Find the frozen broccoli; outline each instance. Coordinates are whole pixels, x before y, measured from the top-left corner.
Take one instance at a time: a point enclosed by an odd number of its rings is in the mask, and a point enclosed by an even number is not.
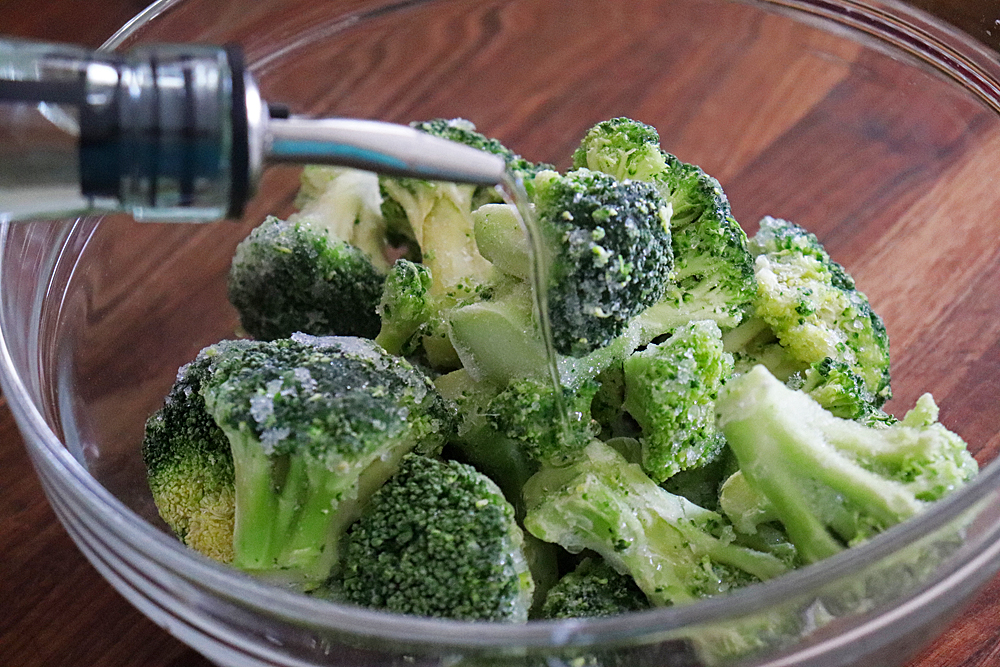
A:
[[[290,339],[226,348],[214,359],[211,376],[201,384],[207,410],[230,441],[235,471],[236,514],[233,563],[239,568],[309,587],[324,580],[336,560],[338,537],[358,515],[358,508],[393,472],[402,456],[410,451],[437,452],[452,429],[452,412],[428,379],[404,360],[390,356],[371,341],[359,338],[295,336]]]
[[[230,270],[228,286],[229,300],[238,310],[243,328],[259,341],[285,338],[296,332],[318,335],[340,335],[373,338],[379,333],[380,323],[377,311],[385,277],[361,250],[330,235],[307,220],[283,221],[271,215],[238,245]]]
[[[660,298],[670,274],[671,258],[666,205],[652,186],[632,181],[621,182],[605,174],[583,169],[561,175],[552,171],[541,171],[534,178],[534,201],[544,254],[547,313],[556,350],[561,354],[579,358],[608,345],[626,332],[633,318]],[[477,217],[477,238],[484,240],[483,248],[501,271],[525,279],[527,263],[525,238],[507,216],[497,209]],[[480,335],[461,336],[472,315],[456,310],[451,319],[456,349],[465,349],[473,367],[479,355],[487,355],[497,346],[485,328]],[[537,331],[531,323],[530,299],[519,309],[520,317],[508,330],[519,329],[537,338]],[[499,297],[490,308],[511,311]],[[462,320],[456,328],[456,317]]]
[[[719,424],[738,459],[741,472],[750,488],[765,501],[760,510],[767,518],[778,517],[804,562],[813,562],[832,555],[918,513],[925,505],[962,485],[978,471],[963,441],[937,422],[937,408],[928,394],[899,423],[875,428],[833,416],[806,394],[792,389],[775,378],[761,365],[727,383],[716,402]],[[753,507],[753,501],[742,501],[744,508]]]
[[[749,245],[756,256],[755,270],[758,286],[754,307],[756,315],[769,325],[788,354],[806,366],[829,358],[846,363],[863,380],[877,407],[891,396],[889,381],[889,343],[884,323],[872,309],[866,296],[858,291],[853,280],[842,267],[831,259],[815,235],[788,221],[766,217]]]
[[[642,430],[642,467],[655,482],[662,482],[677,472],[706,465],[717,457],[726,442],[715,422],[714,400],[723,383],[733,372],[732,357],[724,351],[719,327],[711,319],[688,323],[675,329],[671,336],[658,344],[652,344],[628,357],[624,363],[625,397],[623,407],[638,423]]]
[[[632,611],[647,609],[651,606],[646,597],[629,575],[621,574],[601,559],[595,557],[585,559],[571,572],[565,575],[549,590],[542,607],[540,617],[550,619],[611,616]]]
[[[869,390],[863,379],[853,371],[847,363],[826,357],[801,373],[797,373],[787,381],[789,387],[806,393],[832,414],[840,418],[850,419],[873,426],[881,424],[887,425],[895,423],[896,419],[876,406],[881,404]]]
[[[385,281],[377,312],[381,319],[381,326],[375,341],[392,354],[400,354],[407,351],[412,351],[413,346],[411,342],[418,330],[433,317],[436,311],[434,300],[429,293],[432,280],[430,271],[426,266],[400,258],[392,267]]]
[[[523,552],[523,536],[515,521],[512,508],[491,480],[467,465],[412,454],[404,457],[397,473],[375,492],[359,520],[351,527],[345,538],[339,588],[345,602],[412,615],[468,620],[526,622],[534,585]]]
[[[214,359],[230,348],[238,349],[248,344],[241,341],[228,341],[211,347],[199,354],[195,360],[181,367],[163,406],[147,420],[141,454],[146,467],[148,483],[159,514],[182,542],[214,560],[227,563],[233,560],[233,527],[235,504],[233,460],[228,439],[207,412],[201,393],[202,384],[210,375]]]
[[[721,516],[665,491],[648,478],[637,465],[630,464],[608,445],[596,440],[587,447],[582,456],[567,466],[542,468],[525,486],[525,496],[528,512],[524,522],[527,530],[541,539],[559,544],[571,552],[589,549],[598,553],[618,571],[629,573],[651,602],[658,605],[679,604],[723,593],[730,589],[776,576],[786,571],[787,566],[774,556],[734,544]]]
[[[517,443],[528,459],[536,462],[557,465],[575,458],[593,439],[590,414],[590,406],[598,385],[591,382],[576,392],[563,388],[561,398],[557,399],[556,391],[552,383],[527,379],[514,381],[490,402],[485,412],[488,423],[501,434]]]
[[[383,272],[389,268],[387,254],[391,247],[389,230],[381,212],[382,201],[379,188],[378,176],[372,172],[340,167],[311,165],[304,168],[300,180],[300,188],[294,204],[300,209],[290,219],[297,221],[309,221],[314,228],[325,230],[330,238],[343,241],[360,249],[376,268]]]
[[[652,127],[628,118],[617,118],[599,123],[588,131],[574,155],[574,167],[595,169],[615,176],[649,182],[656,186],[670,207],[669,223],[673,256],[673,278],[659,302],[642,317],[653,335],[667,332],[675,326],[693,320],[712,319],[722,328],[732,328],[744,318],[755,290],[752,258],[748,252],[746,234],[732,216],[730,204],[718,181],[697,167],[683,162],[660,149],[658,132]]]

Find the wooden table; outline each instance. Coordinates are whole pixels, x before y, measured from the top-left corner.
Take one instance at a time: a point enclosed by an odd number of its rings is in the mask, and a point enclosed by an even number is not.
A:
[[[207,667],[210,663],[154,625],[116,593],[85,560],[56,519],[35,476],[5,401],[0,397],[0,667]],[[0,0],[0,33],[97,45],[143,7],[139,0]],[[962,617],[916,659],[909,667],[992,667],[1000,664],[1000,577],[983,591]],[[919,0],[918,5],[941,14],[996,48],[1000,48],[1000,8],[994,0]]]

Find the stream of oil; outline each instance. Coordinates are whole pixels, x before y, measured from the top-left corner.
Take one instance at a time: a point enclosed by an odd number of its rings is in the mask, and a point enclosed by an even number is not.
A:
[[[512,170],[508,169],[500,189],[506,203],[515,210],[518,220],[528,242],[530,272],[529,277],[532,290],[534,313],[546,358],[546,373],[554,391],[556,409],[563,432],[568,432],[570,420],[563,397],[562,387],[557,354],[554,343],[548,306],[548,254],[545,250],[542,232],[522,181]]]

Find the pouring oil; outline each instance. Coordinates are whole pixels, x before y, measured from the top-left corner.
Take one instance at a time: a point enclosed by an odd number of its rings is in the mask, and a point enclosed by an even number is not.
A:
[[[561,430],[565,433],[569,432],[571,420],[564,401],[558,358],[554,343],[548,306],[548,296],[549,256],[545,249],[541,229],[521,179],[508,167],[498,189],[506,202],[515,212],[519,223],[528,243],[529,257],[529,277],[531,288],[534,314],[546,359],[546,373],[554,392],[555,405],[561,424]]]

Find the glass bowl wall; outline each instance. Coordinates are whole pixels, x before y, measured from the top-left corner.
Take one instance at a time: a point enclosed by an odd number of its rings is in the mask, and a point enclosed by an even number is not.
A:
[[[287,103],[294,112],[400,121],[463,116],[528,158],[564,167],[582,133],[598,120],[625,114],[658,127],[664,148],[720,179],[741,222],[750,234],[763,214],[789,218],[814,231],[852,275],[886,321],[892,343],[894,397],[888,409],[901,415],[925,390],[935,393],[943,422],[966,439],[982,465],[994,459],[1000,440],[1000,233],[1000,97],[995,57],[915,11],[888,0],[793,0],[747,3],[712,0],[643,0],[615,3],[586,0],[447,0],[406,2],[285,0],[160,2],[113,40],[114,48],[150,41],[238,42],[267,100]],[[1000,567],[998,469],[990,465],[974,484],[917,519],[849,552],[774,582],[704,603],[604,620],[488,626],[399,617],[317,601],[271,588],[187,551],[165,532],[146,489],[138,447],[145,418],[159,406],[177,371],[205,345],[234,334],[238,320],[224,298],[226,273],[235,244],[267,213],[288,214],[297,183],[296,169],[272,169],[243,220],[202,226],[141,225],[120,217],[6,226],[0,236],[0,322],[4,387],[52,505],[83,551],[120,592],[162,626],[221,665],[506,665],[617,664],[629,666],[727,664],[738,654],[754,665],[899,665]]]

